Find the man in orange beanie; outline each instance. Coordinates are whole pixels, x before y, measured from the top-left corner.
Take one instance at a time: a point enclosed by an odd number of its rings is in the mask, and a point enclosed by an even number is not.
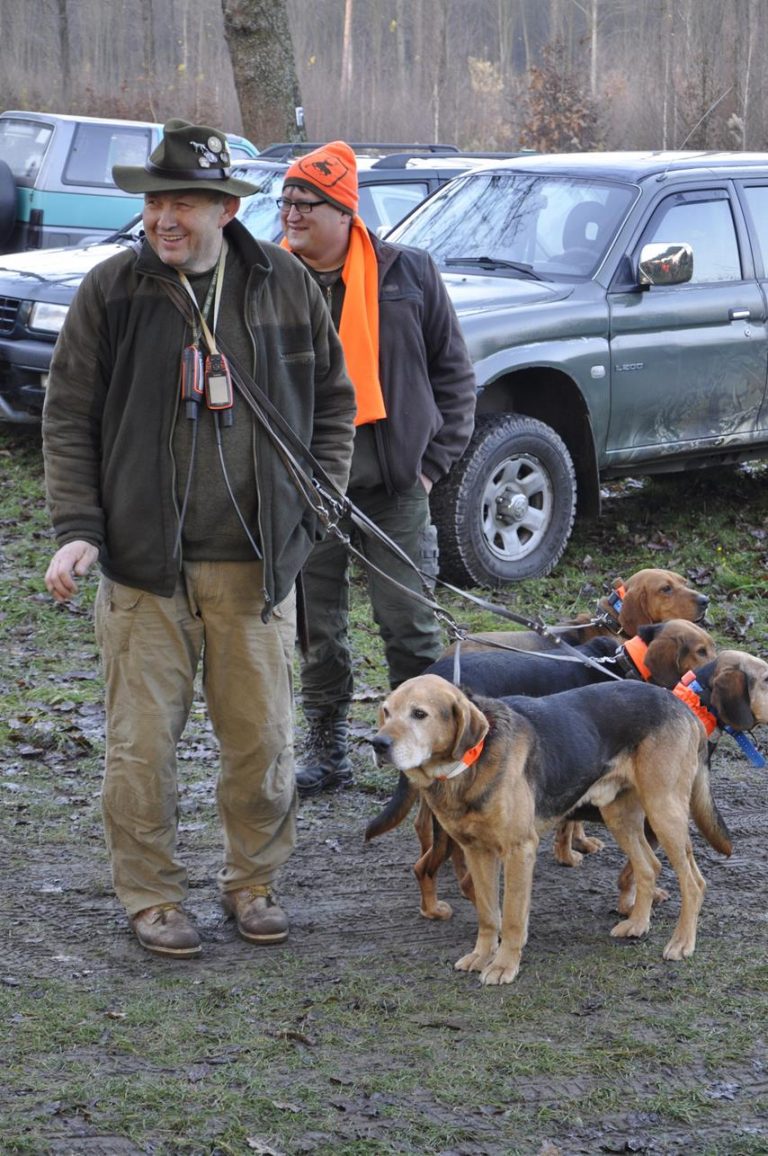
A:
[[[427,253],[386,243],[369,232],[359,216],[357,169],[354,153],[346,142],[334,141],[295,161],[286,173],[279,205],[285,235],[283,243],[302,261],[322,289],[340,338],[357,402],[356,428],[349,499],[383,530],[425,574],[437,574],[437,542],[429,511],[429,492],[462,454],[473,431],[475,405],[475,376],[458,323],[437,267]],[[301,796],[351,784],[347,717],[353,689],[352,660],[348,641],[349,555],[344,543],[331,536],[314,547],[302,571],[308,612],[308,649],[301,672],[304,711],[309,725],[309,762],[296,773]],[[372,565],[367,582],[374,615],[384,644],[391,688],[420,673],[440,655],[443,645],[435,614],[376,572],[378,568],[409,589],[420,591],[419,578],[389,548],[367,535],[358,546]],[[351,521],[341,528],[353,536]]]

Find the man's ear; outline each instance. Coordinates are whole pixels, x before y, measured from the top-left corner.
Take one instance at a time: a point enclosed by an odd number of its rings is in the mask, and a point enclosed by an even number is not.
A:
[[[240,206],[241,198],[233,195],[227,195],[222,204],[222,211],[221,226],[222,228],[232,220],[236,215]]]

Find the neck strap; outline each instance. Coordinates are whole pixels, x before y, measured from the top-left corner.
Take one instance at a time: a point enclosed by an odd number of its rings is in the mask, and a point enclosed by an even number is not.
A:
[[[214,335],[217,323],[224,278],[224,274],[228,245],[227,240],[222,237],[222,244],[212,284],[214,290],[213,307],[213,324],[209,327],[205,315],[209,308],[209,297],[206,301],[204,310],[201,310],[191,285],[185,273],[179,271],[179,279],[190,297],[194,308],[200,320],[201,327],[209,353],[214,354],[218,353]]]

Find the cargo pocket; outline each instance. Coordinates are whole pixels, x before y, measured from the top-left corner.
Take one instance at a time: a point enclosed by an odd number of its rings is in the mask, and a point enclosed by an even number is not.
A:
[[[118,584],[102,576],[95,601],[94,614],[95,635],[98,645],[104,656],[115,656],[126,651],[128,647],[138,608],[144,596],[143,591]]]
[[[434,524],[430,524],[420,533],[419,548],[419,567],[430,588],[434,588],[439,572],[439,553],[437,528]]]

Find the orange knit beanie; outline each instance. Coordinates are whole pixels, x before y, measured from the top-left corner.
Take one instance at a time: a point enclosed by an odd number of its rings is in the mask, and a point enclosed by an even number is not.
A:
[[[288,169],[282,187],[296,186],[311,189],[336,208],[353,213],[357,212],[359,200],[356,160],[353,150],[344,141],[333,141],[311,152],[294,162]]]

